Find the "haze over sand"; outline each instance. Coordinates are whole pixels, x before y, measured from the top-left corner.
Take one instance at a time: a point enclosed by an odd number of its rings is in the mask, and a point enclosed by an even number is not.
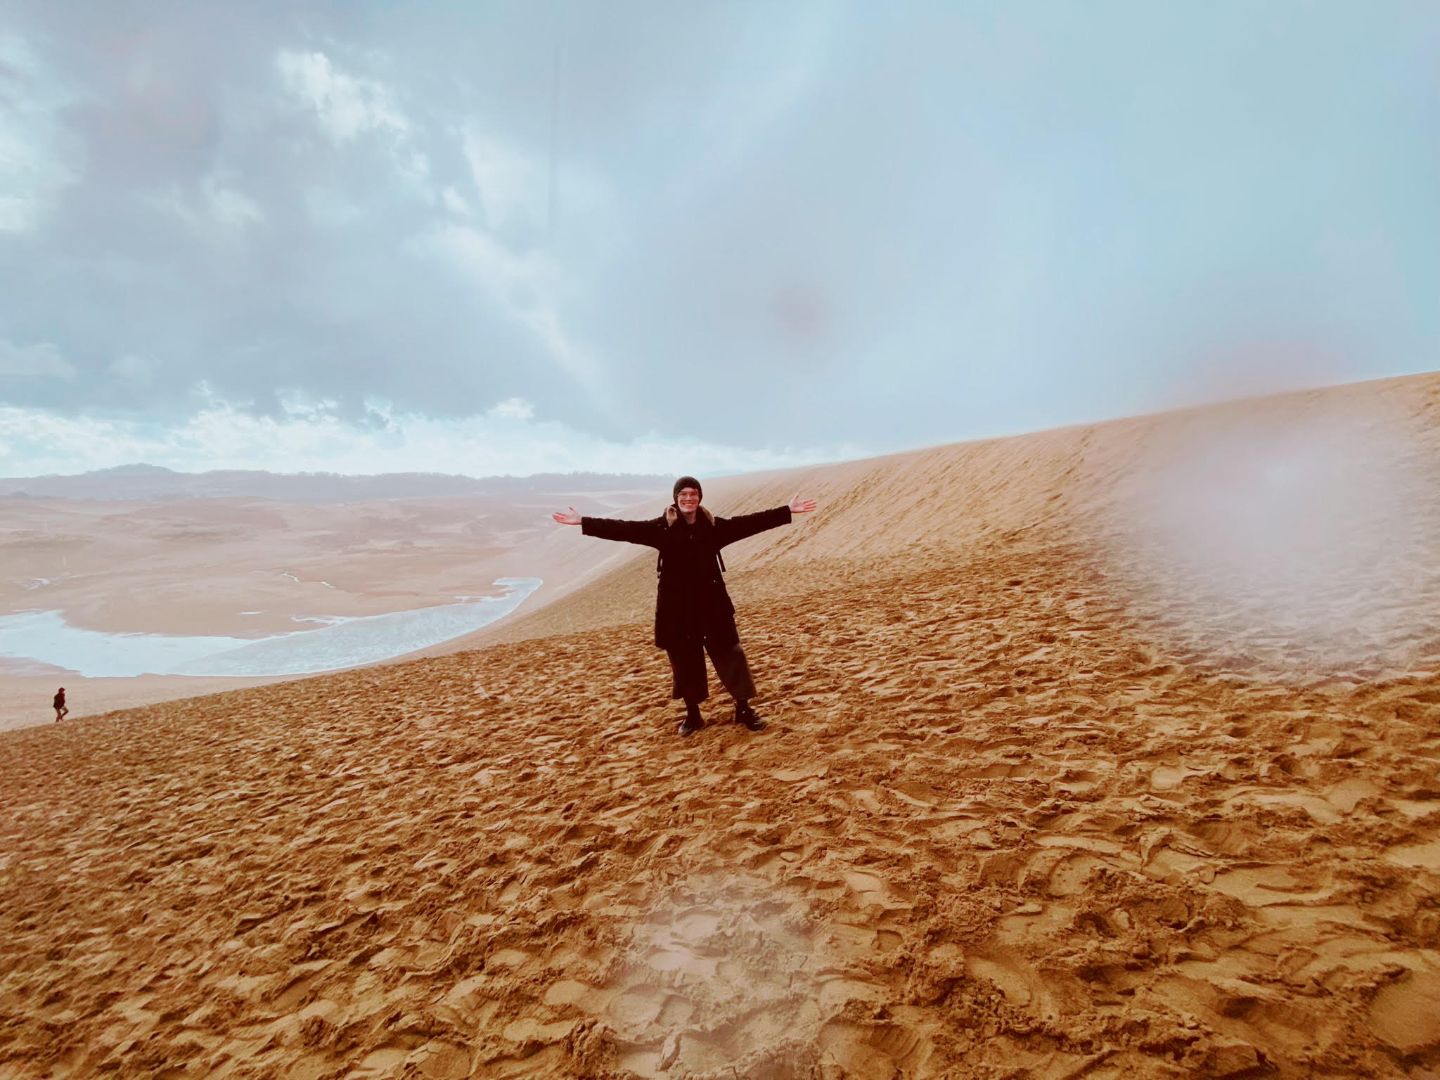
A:
[[[346,1076],[829,1077],[1440,1076],[1440,377],[1426,375],[707,485],[707,503],[722,512],[777,505],[799,489],[821,500],[818,514],[727,550],[730,584],[772,729],[750,736],[712,698],[708,729],[677,739],[663,656],[650,646],[654,556],[628,548],[616,569],[545,608],[486,632],[484,648],[0,735],[0,1070],[17,1075]]]

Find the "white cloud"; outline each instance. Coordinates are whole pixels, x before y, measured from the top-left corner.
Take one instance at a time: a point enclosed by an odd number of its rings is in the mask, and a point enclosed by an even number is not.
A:
[[[278,391],[277,397],[281,407],[287,418],[308,421],[314,421],[337,416],[339,409],[339,402],[331,398],[314,398],[302,392],[291,389]]]
[[[486,224],[493,230],[516,224],[539,224],[544,222],[547,195],[545,175],[537,164],[512,146],[480,133],[468,130],[463,141],[463,151],[479,196]]]
[[[323,52],[280,50],[275,60],[283,87],[293,101],[315,115],[319,128],[338,149],[366,135],[376,136],[382,152],[388,157],[394,176],[410,195],[430,207],[439,202],[429,156],[418,144],[424,137],[423,124],[418,130],[396,103],[394,90],[382,82],[340,71]],[[313,190],[305,195],[312,215],[321,224],[341,226],[360,211],[350,199],[336,192],[317,193]]]
[[[469,216],[472,212],[470,205],[454,187],[448,186],[441,192],[441,199],[445,208],[452,213],[461,216]]]
[[[455,223],[437,228],[421,242],[441,254],[502,305],[509,315],[531,332],[560,369],[591,393],[598,409],[607,413],[613,410],[610,391],[604,380],[602,366],[590,350],[567,333],[559,313],[556,299],[562,288],[559,271],[548,257],[535,251],[519,255],[481,230]]]
[[[303,198],[304,205],[311,220],[322,228],[338,230],[347,228],[363,217],[363,208],[334,187],[311,187],[306,189]]]
[[[203,190],[212,217],[221,224],[233,227],[238,227],[263,221],[265,216],[258,204],[247,196],[235,189],[224,186],[212,175],[205,178]]]
[[[242,230],[247,226],[265,221],[265,213],[255,201],[235,188],[228,186],[213,173],[204,177],[197,192],[189,196],[176,187],[153,201],[180,217],[195,233],[208,234],[216,238]]]
[[[420,151],[413,150],[403,154],[398,154],[395,159],[398,172],[416,189],[433,195],[428,185],[431,173],[429,157]]]
[[[19,346],[0,338],[0,377],[35,378],[53,378],[72,380],[76,377],[76,370],[63,356],[55,345],[48,343],[39,343],[26,346]]]
[[[513,397],[500,402],[490,409],[486,415],[493,418],[510,418],[522,420],[531,420],[535,414],[533,406],[523,398]]]
[[[55,116],[67,100],[39,64],[25,40],[17,36],[0,34],[0,233],[32,231],[44,220],[61,189],[74,180],[74,174],[60,158],[60,130]]]
[[[552,292],[558,283],[558,270],[542,253],[517,254],[483,230],[457,224],[448,224],[435,229],[423,242],[451,260],[474,280],[483,285],[488,293],[517,311],[533,305],[537,295]]]
[[[277,472],[324,471],[359,474],[413,471],[455,473],[478,476],[582,471],[664,473],[681,469],[715,475],[778,468],[862,456],[866,450],[856,446],[751,449],[650,434],[622,442],[592,436],[559,423],[536,419],[528,402],[510,398],[481,415],[446,420],[395,411],[388,402],[367,401],[368,410],[384,424],[352,424],[335,414],[333,402],[288,393],[282,418],[251,415],[209,393],[207,404],[173,427],[0,406],[0,471],[7,475],[69,474],[140,461],[190,473],[218,469],[260,469]]]
[[[154,357],[131,354],[124,354],[111,362],[109,369],[112,375],[125,380],[138,383],[150,383],[159,370],[160,364]]]
[[[286,90],[302,104],[314,111],[322,128],[335,144],[343,144],[368,131],[387,131],[403,134],[409,130],[409,123],[392,102],[390,92],[382,83],[349,75],[337,70],[324,53],[281,50],[275,61]]]

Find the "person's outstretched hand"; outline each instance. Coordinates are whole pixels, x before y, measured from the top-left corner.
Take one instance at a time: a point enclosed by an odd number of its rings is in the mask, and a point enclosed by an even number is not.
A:
[[[568,512],[556,512],[552,514],[553,520],[558,524],[577,526],[582,523],[581,515],[572,507],[568,507]]]
[[[816,501],[813,499],[802,499],[799,493],[792,498],[789,504],[789,509],[792,514],[799,514],[813,512],[816,508]]]

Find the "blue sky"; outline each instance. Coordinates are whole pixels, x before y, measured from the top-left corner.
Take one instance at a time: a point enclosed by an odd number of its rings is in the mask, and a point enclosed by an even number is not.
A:
[[[226,467],[356,472],[739,471],[860,455],[1104,418],[1262,391],[1435,369],[1440,296],[1440,8],[1426,4],[581,4],[98,4],[22,2],[0,20],[0,475],[71,472],[142,460],[187,471]]]

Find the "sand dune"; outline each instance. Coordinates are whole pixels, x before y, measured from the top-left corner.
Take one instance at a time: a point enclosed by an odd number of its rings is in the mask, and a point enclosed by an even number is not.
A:
[[[0,1072],[21,1076],[835,1077],[1440,1076],[1440,379],[1431,375],[707,485],[707,501],[723,509],[774,505],[799,487],[823,501],[819,515],[730,549],[731,583],[772,729],[751,736],[709,703],[711,726],[687,741],[675,737],[663,657],[648,644],[654,561],[642,551],[535,614],[488,632],[485,648],[3,734],[0,775]]]

